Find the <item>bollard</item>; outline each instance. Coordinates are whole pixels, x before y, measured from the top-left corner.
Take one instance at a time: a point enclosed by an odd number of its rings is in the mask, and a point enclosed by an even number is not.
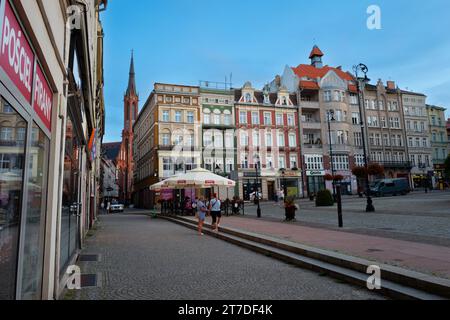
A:
[[[342,199],[341,186],[339,183],[336,187],[337,195],[338,214],[338,216],[339,228],[343,228],[343,224],[342,207]]]

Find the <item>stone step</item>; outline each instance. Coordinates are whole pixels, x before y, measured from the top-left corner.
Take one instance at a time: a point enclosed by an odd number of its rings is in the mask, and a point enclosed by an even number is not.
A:
[[[369,276],[366,272],[368,267],[372,265],[378,265],[381,269],[382,289],[377,291],[387,296],[398,299],[440,300],[450,297],[450,286],[446,279],[429,276],[424,274],[345,255],[320,249],[310,247],[271,237],[225,227],[221,227],[219,233],[212,232],[210,224],[205,224],[204,233],[246,248],[298,266],[318,272],[367,288],[367,280]],[[192,229],[197,230],[197,222],[191,218],[172,216],[160,216],[166,219]]]

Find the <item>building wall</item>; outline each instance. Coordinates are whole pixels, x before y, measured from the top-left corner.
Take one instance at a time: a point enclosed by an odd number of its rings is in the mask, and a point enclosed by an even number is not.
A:
[[[447,134],[445,117],[445,113],[446,109],[438,106],[427,105],[427,112],[429,120],[431,141],[433,161],[434,167],[434,179],[433,183],[436,185],[443,176],[444,167],[444,163],[449,153],[448,146]]]
[[[79,58],[88,62],[80,67],[88,77],[82,78],[86,109],[84,115],[76,125],[81,130],[77,134],[88,143],[94,128],[99,129],[98,140],[103,134],[102,122],[96,117],[103,114],[102,105],[97,103],[96,88],[102,89],[102,81],[97,72],[98,55],[103,53],[97,50],[99,25],[97,9],[98,1],[87,0],[89,10],[80,10],[79,18],[81,19],[80,29],[72,29],[66,28],[68,1],[45,1],[7,1],[12,6],[14,13],[22,28],[27,35],[34,54],[38,61],[53,97],[51,97],[50,127],[47,131],[34,109],[29,108],[18,92],[15,85],[8,76],[2,73],[0,88],[2,96],[10,102],[15,110],[19,110],[31,126],[34,121],[48,138],[49,146],[45,153],[48,158],[48,168],[42,172],[42,176],[46,181],[41,208],[40,228],[32,228],[37,232],[32,235],[23,233],[19,241],[17,272],[18,276],[15,285],[15,297],[19,299],[58,299],[64,285],[65,278],[60,262],[61,236],[65,231],[61,223],[65,171],[64,152],[66,137],[71,135],[71,126],[67,125],[68,109],[68,88],[67,84],[71,39],[78,35],[82,38],[83,50]],[[91,218],[96,215],[95,208],[91,203],[92,196],[98,187],[94,172],[99,169],[96,165],[97,159],[91,159],[91,148],[80,148],[80,157],[84,164],[79,172],[80,180],[79,195],[84,204],[80,209],[80,222],[76,227],[82,239],[90,225]],[[26,291],[20,284],[29,276],[28,272],[35,276],[44,275],[34,286],[37,290],[33,292]],[[25,155],[25,177],[34,177],[33,170],[28,172],[28,161],[35,164],[34,149],[30,147]],[[32,236],[36,244],[41,244],[40,249],[31,252],[35,257],[31,258],[29,249],[24,255],[24,248],[30,244],[28,236]],[[3,27],[3,11],[7,2],[1,1],[1,24]],[[26,222],[27,209],[22,214],[22,228]],[[26,204],[26,195],[28,186],[24,185],[23,200]],[[86,166],[87,162],[92,160],[93,166]],[[13,275],[1,274],[13,280]],[[37,265],[33,263],[41,260],[42,264]],[[91,145],[98,144],[97,140]]]
[[[426,96],[418,94],[413,94],[404,92],[402,95],[403,108],[405,117],[405,127],[407,138],[407,144],[409,156],[409,160],[412,164],[412,168],[411,172],[413,181],[414,182],[413,187],[422,187],[427,180],[429,173],[433,171],[432,153],[429,124],[426,106]]]

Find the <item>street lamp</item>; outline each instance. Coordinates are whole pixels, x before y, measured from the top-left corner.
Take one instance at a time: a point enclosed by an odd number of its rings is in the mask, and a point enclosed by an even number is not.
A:
[[[257,203],[257,217],[260,218],[261,218],[261,209],[260,205],[259,188],[259,178],[261,166],[261,162],[258,160],[255,164],[256,178],[255,191],[255,195]]]
[[[369,164],[366,146],[366,140],[364,118],[362,108],[362,101],[364,101],[364,95],[365,85],[371,81],[367,76],[368,71],[368,67],[361,63],[358,65],[353,67],[357,81],[358,101],[360,117],[360,121],[362,138],[364,158],[365,170],[366,189],[367,201],[366,212],[375,212],[375,208],[370,194],[369,177],[368,168]],[[359,72],[363,73],[365,77],[359,77]]]
[[[336,190],[334,178],[335,174],[334,165],[334,160],[332,143],[331,126],[331,122],[335,120],[334,116],[334,112],[333,110],[329,110],[328,112],[327,110],[327,118],[329,137],[330,157],[331,172],[332,172],[333,179],[332,183],[333,189],[333,198],[335,202],[336,200]]]

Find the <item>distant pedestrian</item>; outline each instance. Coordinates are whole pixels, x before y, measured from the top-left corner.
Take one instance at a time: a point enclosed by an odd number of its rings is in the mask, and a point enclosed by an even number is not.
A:
[[[105,213],[104,208],[105,210],[105,205],[103,201],[102,201],[100,205],[101,209],[101,213],[104,214]]]
[[[203,236],[203,225],[205,221],[206,217],[206,215],[208,211],[207,207],[203,198],[200,198],[196,203],[196,209],[198,221],[198,232],[200,236]]]
[[[111,204],[108,200],[107,204],[107,208],[106,206],[107,212],[107,214],[109,214],[111,209]]]
[[[211,212],[213,230],[217,232],[218,231],[221,218],[221,201],[218,199],[217,194],[214,194],[213,197],[209,203],[209,208]]]

